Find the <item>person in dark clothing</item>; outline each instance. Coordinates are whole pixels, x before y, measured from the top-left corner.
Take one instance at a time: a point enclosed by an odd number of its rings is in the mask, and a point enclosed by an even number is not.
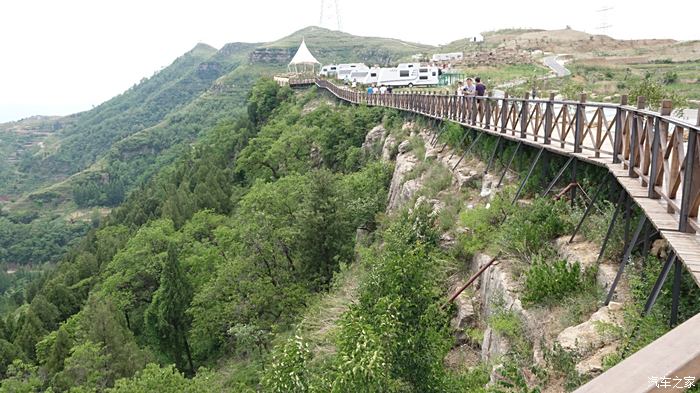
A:
[[[485,95],[486,87],[481,81],[480,77],[478,77],[475,79],[476,83],[476,87],[475,88],[477,97],[478,96],[483,96]]]

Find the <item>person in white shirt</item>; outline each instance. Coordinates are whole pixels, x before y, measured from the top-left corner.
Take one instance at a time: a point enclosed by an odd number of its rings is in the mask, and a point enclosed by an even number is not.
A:
[[[464,93],[463,86],[463,85],[461,81],[458,81],[458,83],[456,91],[456,95],[459,96],[463,96],[463,91]]]
[[[385,94],[386,92],[386,86],[382,85],[379,90],[380,94]]]
[[[464,87],[464,94],[468,96],[474,96],[476,93],[476,87],[473,83],[473,82],[472,78],[467,78],[466,80],[466,84]]]

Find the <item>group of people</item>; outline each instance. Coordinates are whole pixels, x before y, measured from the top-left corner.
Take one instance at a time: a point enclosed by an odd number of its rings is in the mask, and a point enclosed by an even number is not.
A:
[[[372,85],[374,86],[369,86],[367,89],[367,93],[368,95],[375,94],[389,94],[393,93],[393,89],[392,86],[385,86],[383,85],[378,88],[376,85]]]
[[[476,77],[474,81],[472,78],[467,78],[465,84],[461,81],[458,82],[457,88],[456,92],[457,96],[484,96],[486,91],[486,87],[481,81],[480,77]]]

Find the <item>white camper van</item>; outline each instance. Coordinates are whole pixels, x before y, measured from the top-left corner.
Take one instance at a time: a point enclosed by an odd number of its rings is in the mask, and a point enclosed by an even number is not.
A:
[[[377,81],[377,85],[396,86],[417,86],[438,85],[438,68],[434,67],[422,66],[418,64],[409,63],[411,64],[401,64],[395,68],[382,68]]]
[[[337,71],[337,65],[332,64],[330,65],[323,66],[320,72],[320,75],[328,77],[329,76],[335,75]]]
[[[337,67],[337,72],[336,76],[338,80],[349,81],[350,73],[356,70],[369,69],[366,65],[362,63],[350,63],[348,64],[339,64]]]
[[[371,67],[373,68],[355,70],[351,72],[348,79],[350,82],[354,81],[359,84],[370,85],[376,83],[378,79],[379,73],[381,69],[377,67]]]

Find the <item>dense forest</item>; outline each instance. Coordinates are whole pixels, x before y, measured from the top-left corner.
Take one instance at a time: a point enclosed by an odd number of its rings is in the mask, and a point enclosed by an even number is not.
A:
[[[381,109],[320,106],[305,114],[303,108],[312,95],[296,95],[264,78],[252,88],[246,113],[219,126],[131,196],[66,255],[53,270],[30,282],[17,309],[3,319],[0,332],[2,392],[61,391],[84,392],[107,391],[140,391],[146,386],[174,386],[170,391],[206,389],[204,368],[232,354],[245,358],[268,355],[274,337],[289,330],[313,294],[327,290],[340,266],[352,263],[356,228],[374,228],[376,213],[383,211],[391,168],[364,157],[360,148],[367,130],[387,116]],[[166,365],[174,364],[179,373]]]

